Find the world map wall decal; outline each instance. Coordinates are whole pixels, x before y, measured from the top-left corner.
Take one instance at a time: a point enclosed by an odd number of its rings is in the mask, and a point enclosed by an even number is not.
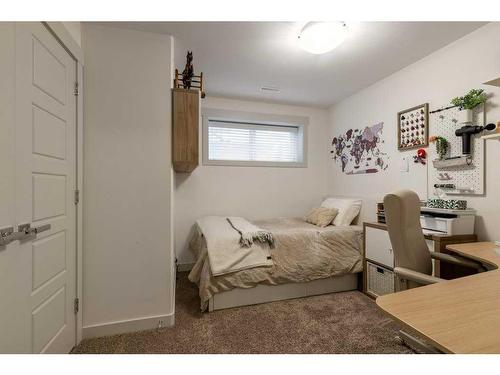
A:
[[[333,138],[331,143],[332,149],[330,152],[334,160],[341,163],[342,172],[349,175],[358,174],[376,173],[380,171],[388,168],[388,154],[382,150],[385,142],[382,138],[383,127],[384,123],[381,122],[372,126],[368,126],[363,129],[350,129],[340,136]]]

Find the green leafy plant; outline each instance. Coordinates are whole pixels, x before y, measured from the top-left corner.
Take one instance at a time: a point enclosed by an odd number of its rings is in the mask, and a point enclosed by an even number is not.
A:
[[[447,152],[448,146],[448,142],[446,138],[439,136],[432,136],[429,138],[429,142],[434,143],[435,141],[436,145],[436,150],[439,157],[442,161],[444,159]]]
[[[450,103],[463,109],[471,110],[477,106],[487,101],[487,95],[485,94],[483,89],[471,89],[465,96],[453,98]]]

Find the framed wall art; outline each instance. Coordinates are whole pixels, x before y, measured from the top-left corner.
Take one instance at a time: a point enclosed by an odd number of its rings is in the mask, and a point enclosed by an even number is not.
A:
[[[428,130],[429,126],[428,103],[423,104],[406,110],[398,112],[397,132],[398,146],[398,150],[406,150],[428,146]]]
[[[348,175],[376,173],[387,169],[389,157],[385,149],[385,141],[382,136],[384,123],[380,122],[363,128],[352,129],[352,128],[333,138],[331,144],[332,148],[330,151],[333,160],[340,163],[342,172]]]

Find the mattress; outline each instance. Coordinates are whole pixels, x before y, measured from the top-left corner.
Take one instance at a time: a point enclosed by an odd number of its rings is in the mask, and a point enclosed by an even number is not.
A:
[[[273,267],[257,267],[215,277],[211,273],[207,253],[206,242],[201,231],[196,225],[193,229],[190,241],[190,247],[196,257],[196,261],[189,275],[189,279],[198,285],[202,311],[206,310],[210,298],[217,293],[237,288],[252,288],[259,284],[275,285],[296,282],[304,282],[362,271],[362,243],[363,231],[361,226],[354,225],[348,226],[329,226],[322,228],[306,222],[300,218],[278,218],[252,222],[257,225],[272,232],[275,240],[275,247],[270,251],[273,262]]]

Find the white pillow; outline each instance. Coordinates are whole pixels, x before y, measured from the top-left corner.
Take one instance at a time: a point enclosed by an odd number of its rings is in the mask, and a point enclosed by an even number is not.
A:
[[[321,207],[330,208],[334,208],[338,209],[338,213],[333,221],[333,225],[338,226],[347,226],[351,224],[355,217],[359,214],[363,200],[357,199],[329,198],[327,198],[322,202]]]

